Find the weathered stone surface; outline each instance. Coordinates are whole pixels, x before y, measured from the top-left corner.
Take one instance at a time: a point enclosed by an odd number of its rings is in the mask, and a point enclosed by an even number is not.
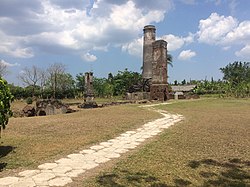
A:
[[[63,186],[67,184],[72,182],[72,179],[69,177],[58,177],[54,179],[53,179],[48,182],[49,186]]]
[[[47,170],[52,169],[58,166],[56,163],[44,163],[46,164],[39,165],[38,168],[41,169]]]
[[[73,160],[83,160],[85,158],[83,154],[71,154],[66,157],[68,157]]]
[[[83,150],[79,152],[82,154],[90,154],[95,152],[95,150],[94,150],[86,149],[88,150]]]
[[[47,181],[56,177],[55,176],[53,173],[41,173],[39,174],[38,174],[32,177],[32,178],[37,185],[47,185]]]
[[[30,177],[35,175],[41,172],[40,170],[28,170],[21,172],[17,175],[24,177]]]
[[[122,153],[128,152],[130,150],[121,148],[119,149],[117,149],[113,152],[121,154]]]
[[[76,177],[81,174],[85,172],[85,170],[81,169],[77,169],[79,170],[73,170],[69,172],[68,172],[65,174],[69,177]]]
[[[30,178],[28,178],[24,179],[22,181],[22,179],[18,182],[11,185],[9,186],[12,187],[35,187],[36,185],[34,181]]]
[[[112,145],[114,143],[108,142],[102,142],[99,144],[105,147],[108,147]]]
[[[109,158],[103,157],[102,158],[98,158],[94,160],[96,163],[101,164],[99,163],[104,163],[110,160]]]
[[[64,158],[54,161],[59,164],[69,165],[70,164],[74,161],[73,160],[68,158]]]
[[[58,166],[54,168],[51,170],[55,173],[64,173],[68,172],[72,170],[72,168],[68,166]]]
[[[17,177],[6,177],[4,178],[0,178],[0,186],[10,185],[15,183],[19,181],[19,178]]]
[[[112,158],[116,158],[120,157],[120,154],[116,153],[108,153],[104,156],[107,158],[111,159]]]
[[[90,149],[95,150],[99,150],[104,148],[105,147],[101,145],[97,145],[95,146],[91,146]]]
[[[36,111],[34,107],[29,105],[26,105],[22,110],[23,115],[26,117],[31,117],[36,115]]]

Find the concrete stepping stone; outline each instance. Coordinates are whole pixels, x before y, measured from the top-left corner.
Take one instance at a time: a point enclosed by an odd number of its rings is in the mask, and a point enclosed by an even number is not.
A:
[[[38,174],[32,177],[33,181],[37,184],[35,185],[48,185],[48,181],[51,179],[52,179],[56,177],[55,174],[51,173],[41,173],[39,174]]]
[[[94,162],[92,163],[88,163],[83,166],[82,169],[88,170],[96,167],[100,164]]]
[[[82,160],[86,157],[82,154],[71,154],[66,157],[70,158],[72,160]]]
[[[116,158],[120,157],[120,154],[116,153],[108,153],[104,156],[107,158],[111,159],[112,158]]]
[[[117,149],[113,152],[121,154],[124,153],[128,152],[129,150],[128,149],[120,148],[121,149]]]
[[[135,140],[138,142],[144,142],[146,140],[144,138],[140,138]]]
[[[99,144],[105,147],[108,147],[112,145],[114,143],[108,142],[102,142]]]
[[[12,187],[35,187],[36,185],[34,181],[30,178],[26,178],[26,179],[21,180],[18,182],[11,185],[9,186]]]
[[[65,173],[70,171],[73,169],[71,167],[67,166],[58,166],[52,169],[53,173],[61,173],[65,174]]]
[[[104,163],[110,160],[109,158],[103,157],[102,158],[98,158],[94,160],[95,162],[99,164]]]
[[[135,134],[137,132],[135,131],[128,131],[125,133],[130,134]]]
[[[71,178],[76,177],[81,174],[85,172],[85,170],[81,169],[76,169],[78,170],[73,170],[69,172],[68,172],[65,174],[69,177],[73,177]]]
[[[19,180],[19,178],[17,177],[4,177],[6,178],[1,178],[0,181],[0,185],[5,186],[6,185],[7,186],[18,182]]]
[[[48,182],[49,186],[63,186],[67,184],[72,182],[72,179],[69,177],[58,177],[49,181]]]
[[[124,144],[122,148],[127,149],[133,149],[137,147],[137,145],[129,144],[125,144],[125,146]]]
[[[97,145],[95,146],[91,146],[90,149],[95,150],[99,150],[104,148],[105,147],[101,145]]]
[[[18,175],[22,177],[27,177],[25,178],[33,176],[40,173],[42,171],[38,170],[25,170],[27,171],[19,172]]]
[[[52,169],[56,167],[57,167],[57,163],[44,163],[46,164],[39,165],[38,168],[41,169],[47,170]]]
[[[55,162],[62,165],[68,165],[72,163],[74,161],[72,159],[68,158],[63,158],[61,159],[55,161]]]
[[[79,152],[82,154],[90,154],[96,152],[95,150],[89,149],[87,150],[83,150]]]

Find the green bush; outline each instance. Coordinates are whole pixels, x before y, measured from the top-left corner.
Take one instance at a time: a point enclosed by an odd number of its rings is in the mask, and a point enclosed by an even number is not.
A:
[[[10,91],[9,87],[7,85],[7,81],[6,81],[0,77],[0,122],[1,130],[3,127],[3,130],[8,123],[9,117],[13,116],[12,115],[12,111],[10,109],[10,104],[12,100],[13,102],[13,96]]]
[[[30,97],[29,96],[26,100],[27,105],[28,104],[32,104],[33,102],[32,98]]]

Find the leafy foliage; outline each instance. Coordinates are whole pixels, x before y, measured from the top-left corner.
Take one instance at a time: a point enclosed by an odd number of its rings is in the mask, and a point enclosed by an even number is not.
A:
[[[250,95],[250,63],[248,62],[241,62],[235,61],[233,64],[229,63],[226,67],[222,68],[220,68],[221,71],[224,75],[223,79],[227,82],[226,89],[226,91],[227,95],[237,97],[249,97]]]
[[[33,102],[32,98],[30,97],[29,96],[26,100],[27,105],[28,104],[32,104]]]
[[[13,101],[13,97],[8,86],[6,81],[0,77],[0,124],[3,129],[4,129],[7,124],[8,124],[8,120],[11,115],[12,117],[12,111],[10,109],[10,102]]]

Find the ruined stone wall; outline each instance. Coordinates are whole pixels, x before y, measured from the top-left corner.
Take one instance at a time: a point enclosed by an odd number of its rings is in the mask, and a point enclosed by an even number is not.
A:
[[[155,42],[155,30],[156,32],[155,26],[151,25],[148,25],[143,28],[144,33],[143,50],[143,74],[142,72],[143,79],[151,79],[152,77],[152,63],[153,59],[152,58],[152,54],[153,50],[152,43]]]
[[[163,40],[156,40],[152,45],[153,49],[152,56],[153,59],[152,64],[152,83],[150,89],[150,96],[151,100],[158,100],[163,101],[167,100],[168,96],[167,74],[167,42]]]
[[[93,82],[93,72],[86,72],[85,75],[85,99],[86,100],[90,101],[94,99],[94,95]]]

